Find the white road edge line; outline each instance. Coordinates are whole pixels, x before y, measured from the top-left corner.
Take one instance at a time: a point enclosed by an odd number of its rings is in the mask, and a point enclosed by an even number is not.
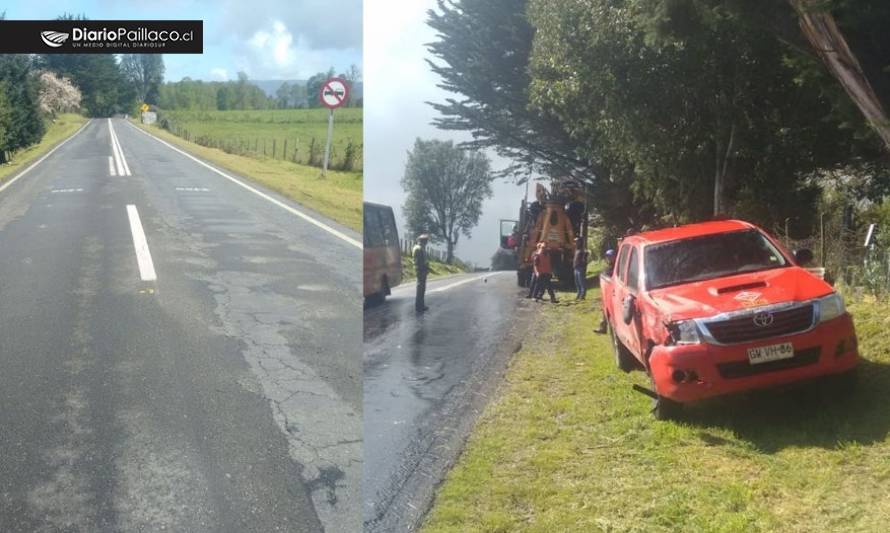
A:
[[[502,273],[506,271],[499,271],[497,272],[490,272],[477,276],[452,283],[451,284],[429,290],[427,293],[443,292],[459,286],[491,276],[497,275]]]
[[[128,176],[132,175],[131,171],[129,167],[128,162],[123,152],[121,142],[120,144],[119,138],[114,130],[115,141],[117,145],[118,149],[125,171]]]
[[[108,157],[109,168],[109,172],[110,176],[116,176],[117,174],[115,168],[114,161],[112,156]]]
[[[128,176],[132,175],[129,168],[124,155],[118,138],[112,124],[111,119],[108,119],[109,123],[109,129],[112,140],[112,147],[114,152],[118,158],[119,162],[119,174],[123,176]]]
[[[364,248],[362,243],[312,217],[293,208],[225,173],[206,163],[186,152],[177,148],[163,140],[139,128],[128,121],[127,124],[137,131],[161,143],[171,149],[179,153],[247,190],[299,217],[350,244],[360,249]]]
[[[147,241],[137,209],[134,205],[127,205],[126,207],[135,250],[140,276],[143,281],[156,281],[157,278]]]
[[[73,134],[65,140],[63,141],[28,167],[2,185],[0,185],[0,192],[3,191],[51,155],[57,150],[67,143],[81,132],[91,122],[91,118]]]

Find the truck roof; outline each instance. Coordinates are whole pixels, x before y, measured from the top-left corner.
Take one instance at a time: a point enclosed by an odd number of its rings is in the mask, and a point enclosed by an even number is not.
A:
[[[737,220],[720,220],[697,223],[674,227],[643,232],[628,236],[627,239],[637,239],[648,244],[653,244],[714,234],[749,229],[756,227],[748,222]]]

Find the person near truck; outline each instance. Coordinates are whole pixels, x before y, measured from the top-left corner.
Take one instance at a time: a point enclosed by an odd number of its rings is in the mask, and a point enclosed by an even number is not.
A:
[[[417,237],[415,246],[413,248],[412,252],[417,280],[416,289],[415,309],[419,314],[429,309],[425,304],[425,296],[426,282],[429,271],[429,263],[427,250],[426,248],[429,238],[429,234],[422,234]]]
[[[552,303],[558,303],[551,283],[552,275],[552,268],[550,256],[546,249],[546,244],[540,241],[537,246],[537,250],[532,256],[535,277],[536,277],[534,297],[536,301],[541,301],[545,291],[549,294]]]
[[[615,263],[615,250],[609,248],[605,253],[606,263],[606,267],[600,275],[610,277],[614,275]],[[595,331],[595,333],[604,334],[608,331],[607,326],[607,321],[605,311],[603,311],[601,321],[598,327]]]
[[[588,259],[589,255],[587,251],[584,247],[584,241],[582,237],[577,237],[575,240],[576,249],[574,254],[573,263],[575,284],[577,289],[576,300],[582,300],[586,298],[586,275]]]

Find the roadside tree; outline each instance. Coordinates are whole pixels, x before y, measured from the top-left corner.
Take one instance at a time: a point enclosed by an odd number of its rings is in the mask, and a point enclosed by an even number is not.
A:
[[[461,234],[469,238],[471,229],[477,225],[481,213],[483,200],[492,196],[490,162],[482,152],[462,150],[451,141],[417,139],[413,149],[409,153],[404,176],[400,182],[408,195],[403,208],[409,232],[413,235],[429,232],[432,242],[444,242],[447,250],[446,263],[453,264],[454,250]]]
[[[70,112],[76,110],[80,107],[81,97],[80,91],[73,85],[69,79],[57,76],[53,73],[48,71],[42,71],[39,76],[40,83],[39,102],[40,108],[42,112],[48,115],[54,116],[58,113]]]
[[[46,128],[38,107],[39,93],[39,83],[33,72],[30,60],[27,56],[17,55],[0,55],[0,115],[0,129],[3,133],[0,138],[0,164],[6,163],[9,153],[39,142]]]

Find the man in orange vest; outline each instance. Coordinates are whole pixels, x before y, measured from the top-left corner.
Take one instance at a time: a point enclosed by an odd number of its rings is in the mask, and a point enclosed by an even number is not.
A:
[[[536,280],[534,297],[536,301],[540,301],[544,294],[545,290],[549,293],[552,303],[558,303],[551,283],[552,273],[552,269],[550,256],[546,249],[546,244],[543,242],[539,242],[536,251],[532,257],[534,272]]]

